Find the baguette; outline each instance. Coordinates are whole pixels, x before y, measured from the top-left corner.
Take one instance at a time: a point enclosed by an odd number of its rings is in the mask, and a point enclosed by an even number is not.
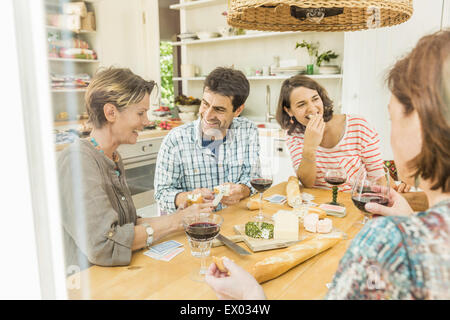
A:
[[[311,239],[297,245],[291,246],[287,250],[257,262],[252,268],[250,272],[260,284],[262,283],[275,278],[308,259],[324,251],[333,246],[342,239],[344,238],[344,234],[340,232],[334,232],[326,235],[319,235]]]
[[[247,203],[247,208],[250,210],[257,210],[259,209],[261,204],[260,199],[250,199]],[[268,201],[264,200],[262,200],[262,207],[268,203]]]
[[[293,176],[290,176],[286,187],[287,202],[290,207],[296,208],[298,207],[303,203],[299,185],[299,181],[297,177]]]

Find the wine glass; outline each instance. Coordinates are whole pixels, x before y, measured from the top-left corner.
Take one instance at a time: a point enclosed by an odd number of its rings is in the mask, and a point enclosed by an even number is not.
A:
[[[340,206],[345,206],[337,202],[338,190],[338,185],[340,185],[346,182],[347,178],[346,172],[342,169],[338,167],[339,168],[334,168],[327,170],[325,177],[325,181],[329,184],[332,185],[332,201],[327,203],[330,204]]]
[[[270,220],[272,219],[263,215],[262,208],[263,192],[270,188],[273,182],[273,178],[271,164],[269,161],[262,161],[262,163],[257,163],[252,165],[251,172],[251,179],[250,183],[259,193],[260,197],[260,201],[259,212],[253,219],[258,222],[262,222],[265,220]]]
[[[204,277],[207,271],[206,259],[210,255],[210,251],[213,239],[219,234],[221,226],[223,222],[223,217],[217,214],[203,213],[199,213],[191,215],[185,216],[182,221],[182,223],[188,239],[192,256],[201,259],[200,269],[197,269],[191,273],[191,279],[195,281],[202,282],[204,281]]]
[[[364,215],[364,219],[358,223],[363,225],[372,217],[372,213],[366,211],[365,204],[371,202],[377,203],[383,205],[388,205],[389,200],[390,180],[388,168],[383,167],[384,173],[382,176],[374,177],[370,177],[365,169],[360,171],[354,183],[352,190],[352,200],[355,205],[360,211]]]

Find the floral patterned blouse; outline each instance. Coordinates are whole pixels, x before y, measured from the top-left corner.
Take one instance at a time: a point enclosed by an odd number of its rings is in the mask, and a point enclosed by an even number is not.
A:
[[[341,260],[327,295],[326,299],[450,299],[450,199],[446,199],[427,210],[410,217],[377,217],[368,222],[352,241],[349,248]]]

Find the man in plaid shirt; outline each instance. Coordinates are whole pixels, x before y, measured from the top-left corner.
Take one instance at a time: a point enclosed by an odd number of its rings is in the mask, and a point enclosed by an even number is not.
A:
[[[230,195],[222,197],[221,204],[215,209],[220,210],[223,205],[231,205],[252,194],[254,190],[250,184],[250,177],[251,167],[259,161],[259,141],[258,132],[255,124],[244,118],[238,118],[244,108],[244,104],[249,94],[249,83],[242,71],[219,67],[212,71],[205,80],[202,100],[199,112],[200,117],[195,121],[173,129],[164,139],[158,154],[154,184],[155,188],[155,198],[158,202],[161,211],[174,212],[177,208],[187,206],[188,194],[201,193],[204,201],[208,202],[214,199],[213,187],[226,183],[230,185]]]

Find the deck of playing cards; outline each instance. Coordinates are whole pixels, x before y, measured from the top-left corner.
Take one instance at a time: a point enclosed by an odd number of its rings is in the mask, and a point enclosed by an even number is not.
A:
[[[158,260],[169,261],[177,255],[183,251],[184,251],[183,244],[180,243],[174,240],[170,240],[165,242],[164,242],[150,247],[148,251],[144,252],[145,255],[151,258]]]

